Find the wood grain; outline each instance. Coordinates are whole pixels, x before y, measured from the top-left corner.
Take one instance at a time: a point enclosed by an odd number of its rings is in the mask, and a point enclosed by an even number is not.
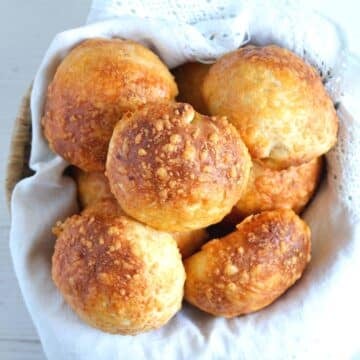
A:
[[[3,360],[41,360],[46,359],[41,347],[39,340],[27,340],[5,339],[0,339],[0,358]]]
[[[0,306],[1,310],[0,315],[0,340],[8,338],[15,339],[34,340],[38,338],[28,313],[24,305],[23,299],[15,276],[9,250],[9,246],[7,241],[0,241],[0,257],[1,261],[0,276],[0,294],[4,294],[0,298]],[[9,226],[0,227],[0,239],[7,239],[9,232]]]
[[[25,0],[2,0],[0,4],[0,22],[1,26],[0,37],[0,163],[0,304],[0,360],[20,360],[45,359],[39,339],[23,301],[13,269],[8,243],[10,224],[10,218],[5,199],[4,188],[4,179],[10,141],[14,121],[23,95],[35,76],[36,71],[46,50],[55,34],[65,29],[76,27],[84,23],[92,0],[70,1],[72,0],[52,1],[35,0],[30,2]]]

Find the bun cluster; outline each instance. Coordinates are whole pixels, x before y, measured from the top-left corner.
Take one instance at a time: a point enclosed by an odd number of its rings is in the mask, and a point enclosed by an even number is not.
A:
[[[59,66],[48,89],[42,122],[44,133],[52,149],[72,165],[71,174],[77,184],[80,213],[58,222],[53,229],[56,241],[52,264],[52,278],[69,306],[89,325],[110,333],[135,334],[165,325],[180,310],[183,299],[202,310],[216,316],[232,317],[256,311],[272,303],[300,278],[311,256],[311,230],[299,216],[315,192],[323,167],[322,156],[335,144],[338,122],[333,105],[314,69],[290,51],[273,45],[261,47],[249,46],[224,55],[213,65],[194,63],[185,64],[173,70],[175,81],[169,70],[152,51],[133,41],[117,39],[93,39],[85,41],[71,50]]]

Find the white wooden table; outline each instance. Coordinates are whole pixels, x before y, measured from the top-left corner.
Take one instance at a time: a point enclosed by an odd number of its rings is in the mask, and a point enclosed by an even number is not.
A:
[[[21,98],[32,80],[46,48],[55,34],[62,30],[83,24],[86,18],[90,4],[90,0],[64,0],[58,1],[36,0],[0,0],[0,162],[1,166],[0,179],[1,188],[0,193],[0,360],[11,360],[44,359],[44,355],[36,332],[25,307],[15,278],[9,253],[8,238],[10,220],[5,202],[3,187],[3,182],[12,124],[17,112]],[[360,55],[360,29],[357,18],[360,8],[356,0],[331,1],[319,0],[306,0],[335,20],[346,30],[352,51]]]
[[[10,360],[45,359],[36,331],[24,304],[13,270],[9,252],[8,237],[10,220],[5,202],[3,181],[4,177],[12,124],[17,112],[21,98],[31,82],[39,65],[43,55],[54,35],[65,29],[79,26],[85,22],[91,2],[90,0],[63,0],[59,1],[39,0],[0,0],[0,163],[1,169],[0,182],[1,186],[0,193],[0,360]]]

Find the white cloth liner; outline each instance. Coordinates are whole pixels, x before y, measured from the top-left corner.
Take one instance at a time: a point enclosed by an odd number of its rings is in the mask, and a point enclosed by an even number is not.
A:
[[[10,245],[15,270],[26,304],[39,334],[45,353],[49,359],[226,359],[347,359],[360,357],[360,293],[357,276],[360,272],[360,200],[359,191],[360,159],[359,86],[360,82],[359,61],[347,53],[341,33],[332,23],[319,16],[308,12],[293,2],[281,1],[264,2],[198,1],[192,4],[168,0],[124,2],[112,0],[95,0],[88,19],[92,24],[64,32],[56,36],[47,51],[35,79],[31,99],[32,127],[32,148],[30,165],[37,174],[18,183],[13,193],[11,205],[12,214]],[[71,48],[85,39],[99,36],[110,38],[116,36],[137,40],[153,49],[171,67],[192,59],[211,60],[249,41],[262,44],[274,42],[292,49],[317,66],[327,77],[327,85],[334,100],[341,102],[338,112],[340,119],[339,143],[326,157],[328,166],[326,178],[304,215],[311,228],[313,236],[313,252],[312,261],[302,279],[274,304],[259,312],[230,320],[211,317],[187,305],[163,328],[133,337],[107,334],[86,325],[68,307],[51,280],[51,259],[54,243],[51,228],[55,222],[77,211],[74,181],[62,175],[67,163],[50,151],[42,135],[40,123],[46,90],[59,63]]]

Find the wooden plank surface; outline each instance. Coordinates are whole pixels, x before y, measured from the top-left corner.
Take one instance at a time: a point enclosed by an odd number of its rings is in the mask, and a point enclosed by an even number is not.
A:
[[[0,360],[40,360],[45,359],[39,339],[23,301],[13,270],[9,250],[8,239],[10,218],[5,200],[4,187],[5,170],[13,121],[15,119],[22,96],[31,82],[47,47],[55,34],[63,30],[82,25],[85,21],[90,6],[91,0],[80,0],[76,1],[68,0],[57,1],[37,0],[0,0],[0,7],[0,149],[0,281]]]
[[[8,242],[4,241],[0,241],[0,257],[1,261],[0,276],[0,294],[3,294],[0,298],[0,306],[1,310],[0,315],[0,324],[5,325],[0,327],[0,340],[8,339],[25,340],[33,340],[37,339],[34,327],[31,321],[28,313],[25,307],[16,278],[14,273],[10,256]],[[5,239],[8,237],[9,227],[0,227],[0,238]]]
[[[28,340],[0,339],[0,346],[1,350],[0,355],[2,360],[39,360],[46,359],[42,351],[41,345],[38,340]]]

